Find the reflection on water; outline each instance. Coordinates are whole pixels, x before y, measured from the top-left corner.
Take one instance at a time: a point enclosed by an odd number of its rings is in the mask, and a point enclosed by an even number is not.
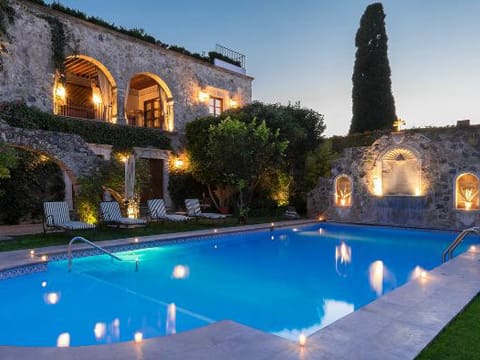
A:
[[[188,278],[189,274],[189,268],[188,266],[180,265],[176,265],[173,270],[172,274],[172,278],[177,279],[183,279]]]
[[[60,293],[52,292],[44,295],[44,301],[45,303],[50,305],[54,305],[58,303],[60,299]]]
[[[176,304],[172,303],[168,305],[167,311],[166,330],[166,334],[168,335],[175,334],[176,332]]]
[[[383,291],[383,283],[386,270],[384,264],[381,260],[377,260],[370,264],[369,269],[369,279],[370,285],[377,295],[378,296],[382,295]]]
[[[95,337],[97,340],[101,340],[105,337],[106,333],[106,324],[104,323],[98,322],[95,324],[94,331]]]
[[[354,304],[342,301],[333,300],[329,299],[325,299],[322,306],[323,312],[318,309],[319,315],[319,322],[312,325],[306,328],[296,329],[284,329],[277,332],[273,332],[273,334],[289,339],[293,341],[297,341],[302,334],[306,335],[307,337],[324,327],[345,316],[354,311]]]
[[[348,265],[351,263],[352,253],[351,247],[347,245],[342,241],[340,245],[335,247],[335,268],[338,275],[345,277],[347,276]]]
[[[418,278],[425,278],[427,273],[425,269],[419,266],[416,266],[410,274],[409,279],[410,280],[412,280]]]
[[[57,339],[57,347],[69,347],[70,345],[70,334],[67,332],[60,334]]]

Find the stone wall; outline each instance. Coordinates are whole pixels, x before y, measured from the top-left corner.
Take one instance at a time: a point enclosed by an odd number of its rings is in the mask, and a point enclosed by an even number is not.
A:
[[[474,225],[480,225],[480,211],[476,210],[466,211],[455,208],[455,182],[458,175],[467,172],[480,177],[480,126],[470,126],[468,127],[416,130],[394,133],[381,137],[369,147],[351,148],[346,149],[340,158],[333,162],[331,177],[320,179],[318,185],[308,196],[308,210],[311,217],[323,216],[334,221],[428,228],[449,229],[461,229]],[[420,181],[417,196],[381,196],[375,193],[374,177],[384,175],[386,170],[378,170],[383,156],[386,152],[396,149],[407,149],[418,155],[419,161]],[[351,207],[336,206],[335,198],[334,181],[337,175],[346,174],[352,178]]]
[[[6,52],[2,53],[3,69],[0,73],[0,100],[5,101],[22,101],[48,112],[52,112],[53,104],[54,67],[52,57],[50,27],[45,17],[53,16],[59,19],[64,25],[67,37],[66,56],[77,54],[90,57],[98,61],[108,69],[116,83],[119,123],[123,120],[121,115],[128,84],[134,74],[147,72],[159,76],[167,85],[172,93],[174,104],[174,131],[182,133],[186,123],[196,118],[208,115],[208,104],[199,101],[198,94],[200,90],[208,88],[220,89],[240,105],[251,101],[251,77],[236,73],[207,63],[116,32],[59,12],[23,0],[8,0],[15,11],[15,23],[7,25],[7,31],[11,41],[5,43]]]
[[[12,127],[0,120],[0,139],[12,146],[28,150],[47,156],[56,162],[69,176],[74,186],[77,186],[77,179],[81,177],[85,177],[95,173],[100,167],[102,162],[93,151],[91,151],[88,145],[80,136],[76,135],[40,130],[34,130]]]

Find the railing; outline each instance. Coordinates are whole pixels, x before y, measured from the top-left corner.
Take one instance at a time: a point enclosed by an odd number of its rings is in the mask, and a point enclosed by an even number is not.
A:
[[[462,231],[454,240],[444,251],[442,254],[442,263],[446,262],[448,258],[452,259],[453,251],[457,248],[467,235],[474,233],[480,235],[480,227],[471,227],[473,228],[468,228]]]
[[[246,68],[246,57],[245,55],[231,49],[230,49],[218,44],[216,44],[215,51],[216,52],[233,60],[239,62],[241,67],[244,69]]]
[[[71,271],[72,267],[72,246],[75,241],[81,241],[91,246],[108,255],[113,259],[117,260],[122,261],[122,259],[105,249],[82,237],[78,236],[73,238],[72,238],[68,245],[68,270]],[[138,270],[138,264],[136,264],[136,270]]]

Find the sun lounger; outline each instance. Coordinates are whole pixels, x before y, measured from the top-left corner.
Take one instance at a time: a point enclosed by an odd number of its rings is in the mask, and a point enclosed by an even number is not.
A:
[[[149,216],[151,220],[165,220],[175,222],[181,222],[190,220],[191,218],[187,216],[175,214],[168,214],[166,210],[164,200],[162,199],[152,199],[147,201],[148,212],[148,216]]]
[[[187,212],[187,216],[197,218],[204,218],[214,220],[221,219],[225,219],[226,217],[225,215],[217,213],[206,213],[201,211],[200,204],[198,199],[185,199],[185,204]]]
[[[147,221],[143,219],[134,219],[122,216],[118,202],[114,201],[106,201],[100,203],[100,211],[103,222],[108,225],[124,226],[126,227],[140,225],[147,225]]]
[[[72,221],[70,218],[69,210],[67,202],[61,201],[54,202],[43,202],[44,212],[44,216],[43,229],[45,234],[48,229],[60,229],[70,231],[76,230],[80,230],[95,229],[95,225],[79,221]]]

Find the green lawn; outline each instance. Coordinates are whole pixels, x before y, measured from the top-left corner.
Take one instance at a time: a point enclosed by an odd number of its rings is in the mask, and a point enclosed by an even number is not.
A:
[[[427,348],[422,351],[417,360],[437,359],[456,360],[480,359],[480,295],[477,295],[467,307],[439,334]]]
[[[238,226],[238,219],[234,217],[230,217],[224,222],[212,223],[206,220],[193,221],[186,223],[175,223],[171,222],[159,223],[151,223],[148,227],[144,228],[122,229],[101,227],[96,232],[90,231],[80,231],[71,233],[61,232],[57,232],[53,233],[17,236],[10,240],[0,241],[0,251],[8,251],[22,249],[31,249],[54,245],[66,245],[73,236],[83,236],[88,239],[94,241],[122,238],[139,236],[143,236],[178,232],[236,226]],[[252,217],[248,219],[247,224],[269,223],[273,221],[283,221],[287,219],[276,217]]]

